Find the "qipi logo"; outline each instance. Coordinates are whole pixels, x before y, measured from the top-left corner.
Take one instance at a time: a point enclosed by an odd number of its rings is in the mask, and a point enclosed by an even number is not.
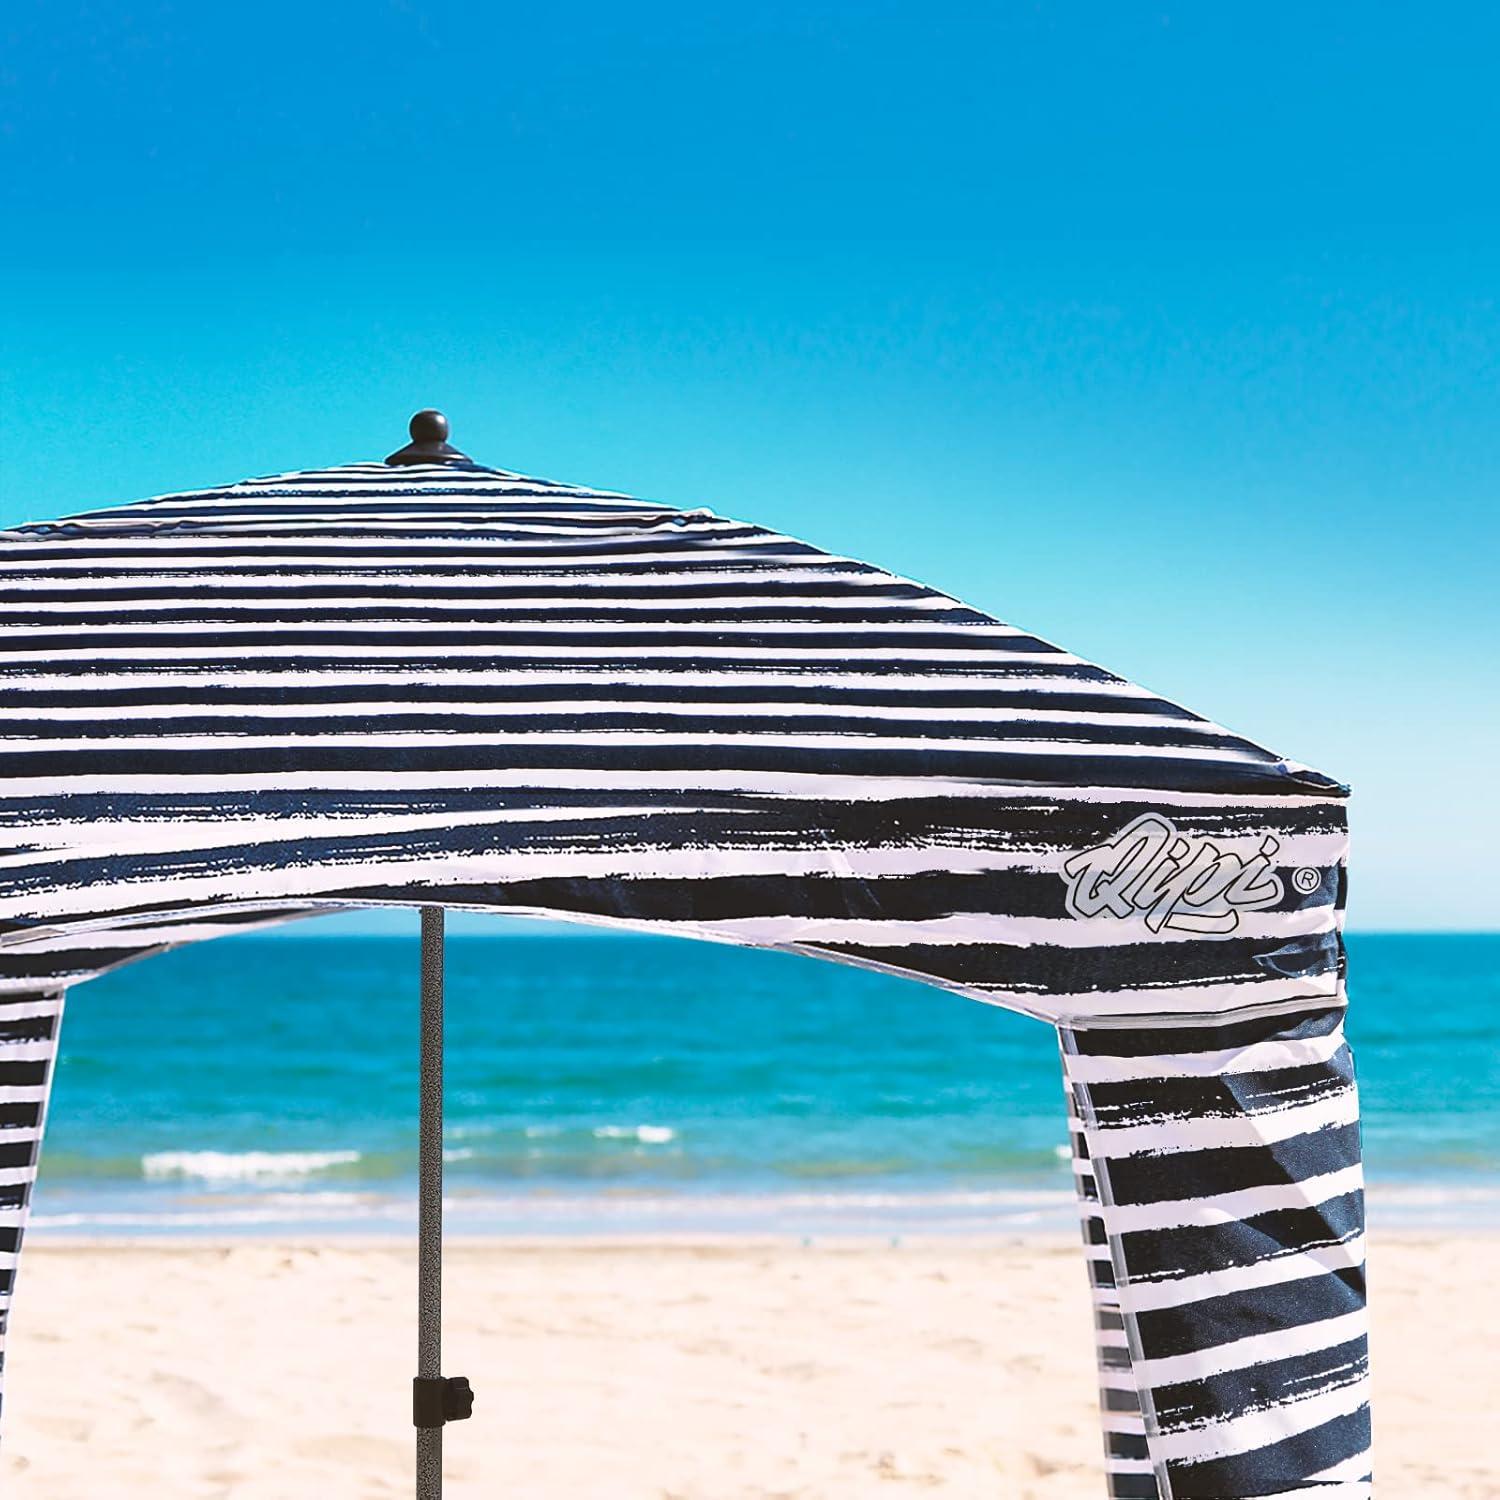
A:
[[[1167,930],[1222,936],[1238,929],[1241,913],[1275,906],[1284,896],[1283,884],[1270,863],[1280,844],[1270,835],[1261,839],[1258,852],[1250,859],[1220,848],[1207,838],[1195,839],[1181,833],[1169,819],[1155,813],[1138,817],[1107,842],[1069,857],[1063,865],[1067,882],[1066,909],[1078,918],[1140,916],[1153,934]],[[1297,889],[1306,894],[1322,885],[1317,871],[1299,869],[1293,878]]]

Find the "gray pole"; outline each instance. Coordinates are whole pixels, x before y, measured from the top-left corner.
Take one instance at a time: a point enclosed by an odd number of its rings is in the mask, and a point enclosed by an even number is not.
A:
[[[417,1376],[434,1379],[441,1376],[441,1286],[442,1264],[444,975],[444,909],[438,905],[421,907],[420,1087],[418,1249],[418,1329]],[[442,1426],[416,1429],[416,1500],[442,1500]]]

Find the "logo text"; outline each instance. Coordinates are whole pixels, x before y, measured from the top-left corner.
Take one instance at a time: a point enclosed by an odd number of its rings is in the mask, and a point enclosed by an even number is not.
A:
[[[1068,884],[1066,906],[1070,915],[1083,918],[1140,916],[1153,934],[1166,930],[1222,935],[1237,930],[1241,913],[1272,907],[1284,897],[1282,881],[1272,870],[1271,858],[1280,846],[1270,835],[1262,838],[1257,855],[1247,858],[1220,848],[1207,838],[1194,839],[1180,833],[1172,822],[1156,813],[1138,817],[1107,842],[1069,857],[1063,865]]]

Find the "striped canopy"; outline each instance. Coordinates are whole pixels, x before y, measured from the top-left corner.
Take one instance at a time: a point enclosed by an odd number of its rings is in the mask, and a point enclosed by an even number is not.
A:
[[[172,495],[0,534],[3,732],[0,748],[0,1243],[7,1296],[33,1178],[64,990],[120,963],[182,943],[340,907],[402,904],[529,912],[776,949],[882,969],[1041,1018],[1059,1031],[1097,1327],[1110,1494],[1141,1497],[1364,1496],[1370,1492],[1358,1104],[1343,1029],[1344,789],[1081,659],[913,581],[704,509],[686,511],[478,466],[360,464]]]

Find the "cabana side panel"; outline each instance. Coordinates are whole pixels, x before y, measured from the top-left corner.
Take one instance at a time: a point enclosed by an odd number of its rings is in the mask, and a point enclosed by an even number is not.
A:
[[[1363,1192],[1357,1096],[1339,1008],[1211,1027],[1062,1030],[1063,1056],[1075,1111],[1081,1195],[1087,1200],[1107,1430],[1121,1434],[1106,1446],[1136,1460],[1135,1421],[1141,1421],[1162,1495],[1197,1500],[1225,1495],[1368,1494],[1370,1434],[1364,1271]],[[1152,1494],[1135,1463],[1121,1465],[1133,1478],[1117,1495]],[[1112,1404],[1132,1420],[1110,1422]],[[1112,1402],[1110,1392],[1124,1386],[1129,1398]]]

